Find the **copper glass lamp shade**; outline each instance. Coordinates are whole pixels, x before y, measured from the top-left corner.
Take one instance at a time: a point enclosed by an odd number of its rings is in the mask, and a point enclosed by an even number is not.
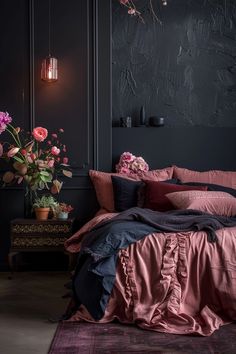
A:
[[[55,57],[51,56],[51,0],[48,0],[48,53],[49,53],[47,57],[42,61],[41,72],[41,79],[46,82],[52,83],[58,80],[58,69],[57,60]]]
[[[41,79],[44,81],[49,82],[53,82],[57,81],[58,77],[58,71],[57,60],[56,58],[49,55],[49,56],[45,58],[42,62],[41,73]]]

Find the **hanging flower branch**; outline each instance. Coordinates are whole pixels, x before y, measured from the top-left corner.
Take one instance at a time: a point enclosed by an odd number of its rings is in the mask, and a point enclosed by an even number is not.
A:
[[[137,16],[144,24],[144,20],[140,11],[138,11],[133,1],[131,0],[117,0],[119,1],[121,5],[125,6],[128,10],[128,14],[132,16]],[[153,0],[149,0],[149,5],[151,13],[153,17],[157,22],[161,23],[160,19],[157,16],[153,7]],[[166,6],[167,4],[167,0],[160,0],[163,6]]]

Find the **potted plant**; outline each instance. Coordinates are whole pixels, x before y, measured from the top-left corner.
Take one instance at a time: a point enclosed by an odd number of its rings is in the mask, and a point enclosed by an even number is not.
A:
[[[57,219],[65,220],[68,219],[68,215],[73,209],[74,208],[70,205],[63,202],[62,202],[58,204],[57,205],[55,208],[55,212]]]
[[[33,204],[33,208],[35,212],[37,221],[38,220],[47,220],[48,218],[49,211],[52,209],[53,210],[56,208],[58,203],[56,201],[51,195],[44,195],[39,198],[36,198]]]

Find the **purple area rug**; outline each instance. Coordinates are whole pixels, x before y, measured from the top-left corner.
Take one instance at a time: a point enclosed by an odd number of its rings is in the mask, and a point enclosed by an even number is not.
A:
[[[224,353],[231,354],[236,353],[236,324],[223,326],[210,337],[204,337],[190,336],[167,334],[143,330],[131,325],[124,325],[116,323],[103,324],[99,324],[71,322],[63,322],[59,324],[49,350],[48,354],[126,354],[130,353],[143,354],[154,353],[161,354],[165,353],[174,354],[220,354]]]

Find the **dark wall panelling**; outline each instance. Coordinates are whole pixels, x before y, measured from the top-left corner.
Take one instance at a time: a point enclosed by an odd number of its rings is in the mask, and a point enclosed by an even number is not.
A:
[[[97,169],[107,171],[111,171],[112,145],[111,129],[112,123],[112,104],[111,100],[112,84],[112,76],[111,63],[112,59],[111,44],[111,20],[112,12],[111,1],[109,0],[105,2],[100,0],[96,0],[97,12],[97,29],[96,33],[98,33],[97,42],[98,53],[97,58],[97,98],[97,112],[99,119],[97,120],[98,124],[98,139],[97,148],[98,160]]]
[[[199,170],[219,169],[236,171],[236,161],[235,157],[236,147],[236,128],[219,128],[197,127],[157,127],[153,128],[149,127],[143,128],[113,128],[113,158],[114,166],[118,161],[120,154],[125,151],[129,151],[138,156],[142,156],[149,164],[152,169],[164,167],[175,164],[182,167]]]
[[[28,0],[14,1],[1,0],[0,3],[1,25],[0,46],[0,80],[1,84],[0,91],[0,111],[8,111],[13,118],[16,124],[26,129],[28,128],[29,112],[29,58],[28,54],[29,48],[29,7]]]
[[[89,40],[88,24],[92,18],[92,14],[89,10],[90,1],[70,1],[70,5],[64,0],[59,1],[51,0],[51,55],[55,56],[58,60],[59,79],[56,83],[50,84],[43,82],[40,78],[40,73],[41,63],[44,57],[48,55],[48,47],[49,43],[48,32],[48,1],[35,0],[34,14],[35,18],[34,30],[35,74],[35,117],[36,125],[50,127],[51,131],[55,132],[60,127],[66,129],[63,137],[68,149],[70,155],[71,163],[74,168],[74,173],[78,173],[82,170],[93,166],[93,150],[89,148],[92,144],[93,130],[93,117],[88,108],[91,104],[93,98],[89,96],[89,87],[91,86],[92,72],[90,72],[90,57],[93,47]]]
[[[134,3],[141,11],[146,24],[144,24],[135,17],[128,16],[127,9],[121,6],[117,0],[113,0],[113,121],[114,125],[118,124],[120,116],[132,116],[134,124],[138,121],[140,106],[145,104],[147,116],[157,115],[166,117],[166,125],[173,126],[232,127],[236,127],[236,5],[235,0],[218,0],[214,1],[204,0],[168,0],[168,6],[161,6],[161,1],[155,0],[153,4],[157,14],[162,22],[162,26],[153,20],[149,10],[149,0],[139,0]]]
[[[16,1],[1,0],[0,3],[1,25],[0,46],[0,111],[8,111],[13,118],[16,126],[20,126],[25,129],[29,129],[29,54],[29,4],[28,0]],[[10,245],[9,234],[9,220],[18,216],[23,216],[24,206],[24,192],[19,188],[11,189],[0,189],[0,212],[1,216],[0,221],[0,269],[5,267],[7,259],[7,251]],[[3,171],[7,166],[0,159],[0,170]],[[8,136],[3,133],[0,137],[1,142],[5,140]]]
[[[40,72],[42,59],[49,54],[48,50],[49,38],[48,26],[49,22],[48,11],[49,1],[31,0],[20,1],[16,0],[2,0],[0,4],[0,11],[3,25],[0,40],[0,52],[5,54],[0,56],[1,83],[0,90],[0,110],[8,110],[14,119],[15,124],[30,130],[32,126],[44,126],[51,132],[62,127],[66,131],[62,137],[67,146],[68,154],[73,170],[73,175],[71,179],[61,177],[64,182],[62,191],[58,197],[60,201],[66,201],[74,206],[73,216],[77,217],[79,226],[94,214],[98,207],[94,190],[88,176],[88,169],[100,167],[111,170],[111,79],[110,10],[110,0],[71,0],[69,5],[65,0],[51,0],[51,54],[58,58],[59,70],[59,81],[50,85],[40,81]],[[7,204],[0,222],[1,231],[0,258],[0,269],[6,267],[6,258],[10,243],[9,236],[9,221],[16,217],[22,217],[24,212],[24,189],[0,189],[0,207],[2,211],[7,195]],[[0,165],[0,172],[4,171],[4,164]]]

